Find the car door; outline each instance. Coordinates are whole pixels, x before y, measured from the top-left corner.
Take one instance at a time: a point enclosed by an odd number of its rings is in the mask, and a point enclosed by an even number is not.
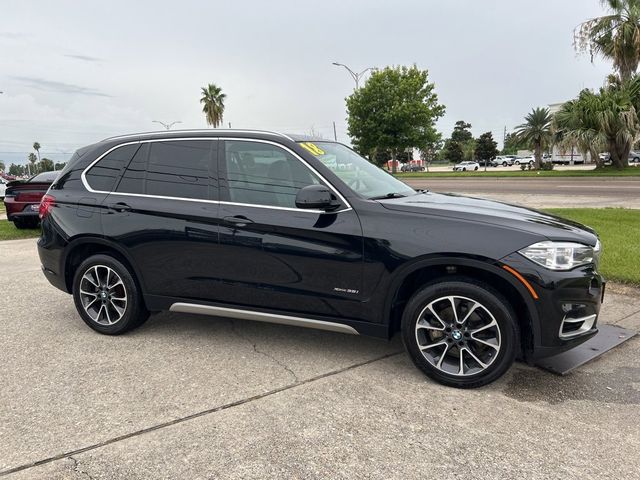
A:
[[[221,176],[220,229],[220,242],[223,253],[216,268],[222,282],[218,291],[220,301],[232,304],[313,315],[344,317],[356,319],[361,318],[361,303],[363,252],[362,229],[356,213],[344,200],[342,206],[334,212],[300,209],[295,207],[295,197],[298,189],[311,184],[329,184],[295,153],[282,145],[267,141],[240,139],[221,139],[219,149],[219,167]]]
[[[146,294],[175,297],[210,300],[214,282],[210,275],[211,267],[219,253],[218,183],[217,170],[217,140],[209,138],[178,139],[143,141],[122,175],[115,189],[105,200],[102,218],[103,230],[106,235],[126,248],[141,275]]]

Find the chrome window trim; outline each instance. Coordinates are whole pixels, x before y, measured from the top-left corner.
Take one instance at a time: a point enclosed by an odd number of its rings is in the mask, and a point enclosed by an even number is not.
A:
[[[172,130],[171,133],[191,134],[196,133],[211,133],[218,134],[219,131],[231,133],[257,133],[270,134],[285,138],[289,140],[294,141],[292,138],[285,134],[277,132],[265,130],[239,129],[184,129],[182,130]],[[155,131],[121,135],[105,138],[100,142],[137,137],[147,135],[167,135],[167,130],[163,131]],[[205,137],[209,139],[214,138],[220,138],[217,136]]]
[[[286,325],[303,327],[336,332],[359,335],[359,332],[354,328],[345,324],[285,315],[268,313],[249,310],[220,307],[191,303],[176,302],[172,304],[169,309],[171,312],[175,312],[206,315],[220,317],[256,321]]]
[[[316,214],[335,214],[345,212],[353,209],[346,200],[320,173],[297,154],[287,147],[276,142],[265,140],[228,137],[175,137],[177,138],[150,139],[135,141],[121,143],[109,149],[88,165],[81,173],[81,182],[88,192],[109,195],[130,196],[146,198],[153,198],[225,205],[231,205],[287,211],[300,212],[306,212]],[[198,199],[179,197],[155,195],[108,191],[103,191],[92,189],[86,178],[86,173],[103,158],[110,153],[118,148],[129,145],[170,141],[189,141],[193,140],[206,141],[226,140],[247,141],[271,144],[284,149],[298,159],[309,169],[321,179],[341,200],[347,207],[336,211],[328,211],[312,209],[305,209],[254,204],[249,204],[216,200]]]

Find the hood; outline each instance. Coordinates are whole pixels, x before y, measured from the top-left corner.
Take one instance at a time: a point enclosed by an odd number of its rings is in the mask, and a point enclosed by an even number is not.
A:
[[[380,204],[386,208],[392,210],[459,219],[467,221],[500,226],[536,234],[545,237],[550,240],[565,241],[572,241],[594,246],[598,236],[593,229],[572,221],[547,213],[515,205],[494,201],[452,194],[426,192],[415,195],[401,198],[380,200]]]

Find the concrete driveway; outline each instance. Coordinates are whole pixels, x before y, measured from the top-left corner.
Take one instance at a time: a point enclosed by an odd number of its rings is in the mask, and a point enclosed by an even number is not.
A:
[[[166,313],[153,316],[142,328],[121,337],[105,337],[91,331],[76,314],[71,297],[50,287],[40,272],[34,240],[0,242],[0,475],[15,479],[38,478],[54,479],[299,478],[637,478],[640,471],[640,435],[637,424],[640,401],[640,341],[637,337],[564,378],[519,364],[492,386],[470,391],[454,390],[434,384],[413,367],[397,338],[390,342],[362,337],[272,325]],[[636,291],[613,293],[611,288],[600,321],[640,330],[640,297]]]

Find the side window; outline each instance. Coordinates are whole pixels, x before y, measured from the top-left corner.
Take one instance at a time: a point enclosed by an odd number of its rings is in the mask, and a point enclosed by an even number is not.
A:
[[[146,175],[146,165],[148,157],[149,143],[143,143],[140,147],[126,169],[115,191],[123,193],[144,194],[144,183]]]
[[[210,199],[210,167],[212,159],[212,150],[214,142],[210,140],[190,140],[188,141],[173,141],[151,142],[144,145],[131,161],[118,187],[118,192],[186,198],[191,199]]]
[[[121,172],[131,159],[139,147],[139,144],[132,144],[123,146],[115,149],[105,156],[99,161],[86,173],[85,177],[89,186],[94,190],[111,192],[114,188],[117,180]]]
[[[321,183],[319,178],[306,166],[298,159],[285,150],[277,146],[260,142],[240,141],[225,141],[225,150],[224,159],[226,167],[228,192],[230,202],[249,204],[295,208],[295,198],[298,190],[308,185]]]

